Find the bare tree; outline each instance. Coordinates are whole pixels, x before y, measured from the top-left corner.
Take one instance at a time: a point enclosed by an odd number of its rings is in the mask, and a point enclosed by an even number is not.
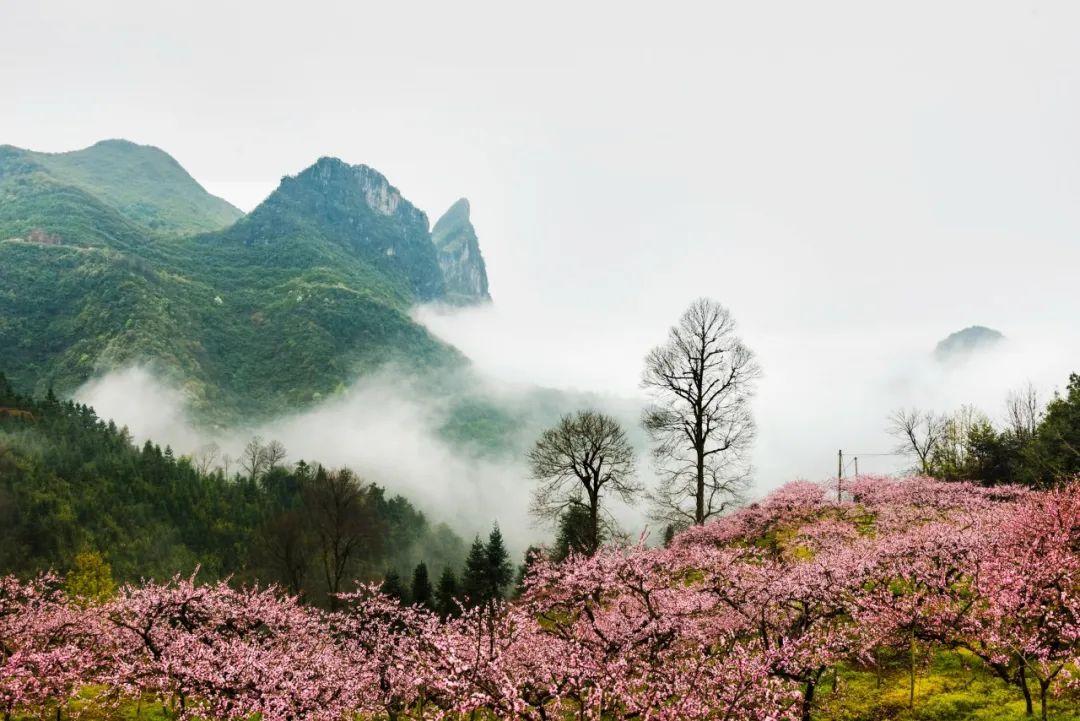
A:
[[[300,509],[287,509],[267,520],[258,534],[258,549],[262,556],[263,563],[274,575],[273,579],[282,585],[292,594],[298,596],[305,595],[312,551],[312,535],[303,514]]]
[[[266,453],[261,436],[253,436],[245,446],[239,459],[239,463],[249,477],[250,481],[253,483],[266,471]]]
[[[599,549],[603,538],[602,496],[605,491],[613,492],[627,502],[633,502],[643,488],[634,481],[635,462],[633,449],[619,423],[609,416],[592,410],[587,410],[562,417],[558,424],[543,432],[528,455],[531,472],[538,485],[534,492],[531,510],[537,517],[556,520],[569,508],[580,507],[588,512],[584,544],[584,551],[590,556]]]
[[[747,456],[756,431],[749,403],[761,371],[752,352],[736,334],[736,323],[728,310],[713,300],[704,298],[694,301],[669,332],[668,340],[647,354],[642,384],[652,395],[653,404],[644,412],[643,423],[654,444],[653,455],[663,476],[658,488],[651,494],[657,518],[677,522],[701,524],[739,500],[749,482],[750,470]]]
[[[888,431],[899,441],[894,451],[915,460],[915,471],[926,475],[933,475],[935,458],[946,441],[950,423],[946,417],[932,412],[912,408],[896,410],[890,417]]]
[[[359,570],[356,565],[365,557],[377,557],[382,548],[385,532],[375,514],[366,492],[368,488],[349,470],[327,471],[320,467],[304,484],[303,499],[307,525],[315,537],[318,556],[322,568],[327,596],[332,608],[337,604],[336,595],[341,592],[343,582]]]
[[[192,461],[193,465],[201,475],[206,475],[212,471],[217,465],[220,453],[220,448],[217,443],[212,442],[198,448],[192,456]]]
[[[1033,437],[1043,417],[1044,407],[1033,384],[1029,382],[1026,386],[1009,393],[1006,399],[1007,422],[1013,434],[1020,440],[1027,440]]]
[[[285,447],[279,440],[273,440],[263,448],[264,454],[265,468],[266,472],[270,472],[279,466],[287,456],[287,452]]]

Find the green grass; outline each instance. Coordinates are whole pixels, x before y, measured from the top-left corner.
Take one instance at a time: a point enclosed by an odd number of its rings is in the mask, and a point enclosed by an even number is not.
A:
[[[919,668],[916,675],[914,707],[909,709],[909,671],[899,663],[891,664],[882,675],[880,687],[877,674],[871,669],[842,668],[838,675],[839,685],[833,690],[831,673],[827,675],[819,691],[814,718],[823,721],[1018,721],[1026,719],[1024,702],[1018,687],[1009,686],[986,670],[978,659],[966,653],[943,651],[933,654],[928,667]],[[1049,718],[1055,721],[1080,721],[1080,699],[1064,695],[1049,701]],[[1039,712],[1037,688],[1032,684],[1036,718]]]

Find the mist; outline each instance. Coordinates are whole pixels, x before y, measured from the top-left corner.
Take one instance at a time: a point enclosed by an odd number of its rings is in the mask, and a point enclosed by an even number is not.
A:
[[[303,459],[330,467],[348,466],[366,479],[404,496],[436,522],[445,522],[467,539],[498,522],[512,548],[519,553],[531,543],[550,542],[554,529],[528,516],[531,482],[523,453],[539,433],[561,413],[588,406],[608,412],[625,424],[638,451],[638,473],[647,486],[656,482],[646,437],[637,422],[646,399],[638,384],[645,352],[651,347],[641,327],[568,330],[553,319],[523,323],[497,304],[461,309],[431,306],[416,307],[413,317],[466,354],[473,364],[471,393],[523,417],[521,427],[508,430],[510,451],[495,453],[449,440],[440,433],[456,394],[432,394],[394,367],[358,379],[344,392],[308,410],[249,426],[213,430],[196,424],[187,413],[185,396],[145,367],[131,367],[91,380],[75,397],[130,430],[136,443],[149,439],[180,454],[193,454],[211,442],[235,459],[251,436],[280,440],[287,447],[289,463]],[[1003,420],[1007,393],[1032,382],[1045,402],[1068,378],[1080,346],[1059,339],[1028,335],[1008,336],[1001,345],[952,362],[940,362],[931,355],[936,338],[882,331],[877,337],[776,333],[742,327],[743,337],[756,352],[764,371],[753,405],[759,429],[752,457],[755,471],[751,499],[793,479],[825,480],[836,476],[838,450],[845,450],[845,475],[851,475],[856,456],[860,473],[900,473],[910,461],[892,453],[897,442],[886,433],[887,417],[896,408],[913,406],[945,413],[972,404],[997,421]],[[615,503],[611,512],[632,537],[650,529],[645,502],[634,508]],[[663,341],[666,327],[650,328],[653,344]],[[452,388],[458,379],[446,378],[444,384]]]
[[[550,542],[554,528],[529,516],[528,508],[532,485],[523,450],[560,413],[578,406],[600,408],[630,426],[638,409],[625,399],[603,394],[549,394],[541,411],[528,408],[544,390],[529,384],[507,382],[492,378],[470,388],[470,393],[522,416],[522,426],[507,430],[510,452],[495,452],[466,443],[452,442],[439,433],[456,395],[432,394],[399,369],[390,366],[359,379],[345,391],[311,409],[261,423],[227,428],[209,428],[191,419],[184,394],[145,366],[134,366],[93,379],[75,392],[75,399],[94,408],[99,416],[127,427],[136,444],[149,440],[163,447],[170,446],[177,455],[196,455],[213,443],[230,459],[229,473],[238,472],[241,449],[253,437],[282,441],[288,452],[286,463],[317,462],[329,468],[348,467],[367,480],[403,496],[435,522],[445,522],[468,541],[476,534],[485,535],[497,521],[510,547],[519,554],[530,544]],[[640,511],[616,503],[610,510],[630,533],[640,533],[647,523]],[[644,444],[637,438],[642,457],[638,464],[648,473]],[[457,379],[444,379],[451,387]]]

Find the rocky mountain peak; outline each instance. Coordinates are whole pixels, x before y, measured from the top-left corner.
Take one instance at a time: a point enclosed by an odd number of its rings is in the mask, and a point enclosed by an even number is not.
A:
[[[467,199],[463,198],[455,202],[436,222],[432,230],[432,240],[437,251],[439,264],[446,284],[446,300],[453,303],[467,304],[490,301],[486,268],[480,249],[477,235],[470,219],[470,206]]]

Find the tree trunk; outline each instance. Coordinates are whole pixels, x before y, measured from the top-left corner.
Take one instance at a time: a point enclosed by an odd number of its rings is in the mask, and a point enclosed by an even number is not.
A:
[[[594,493],[591,490],[589,494],[590,529],[589,527],[590,538],[589,540],[590,544],[589,555],[592,556],[599,550],[600,543],[599,524],[599,502],[598,493]]]
[[[910,641],[909,654],[909,709],[914,709],[914,704],[916,673],[916,643],[914,633],[914,629],[912,629]]]
[[[802,701],[801,712],[801,721],[811,721],[811,714],[816,687],[816,680],[811,680],[806,682]]]
[[[1040,693],[1040,699],[1041,717],[1042,721],[1048,721],[1047,699],[1050,682],[1049,680],[1044,681],[1040,679],[1039,681]]]
[[[702,525],[705,520],[705,474],[704,467],[705,453],[704,442],[696,445],[696,497],[695,520],[695,525]],[[701,432],[701,423],[699,419],[698,424],[698,431],[699,437]]]
[[[1030,716],[1034,716],[1033,705],[1033,701],[1031,693],[1027,683],[1026,670],[1022,663],[1017,674],[1017,682],[1023,695],[1025,702],[1025,715]]]

